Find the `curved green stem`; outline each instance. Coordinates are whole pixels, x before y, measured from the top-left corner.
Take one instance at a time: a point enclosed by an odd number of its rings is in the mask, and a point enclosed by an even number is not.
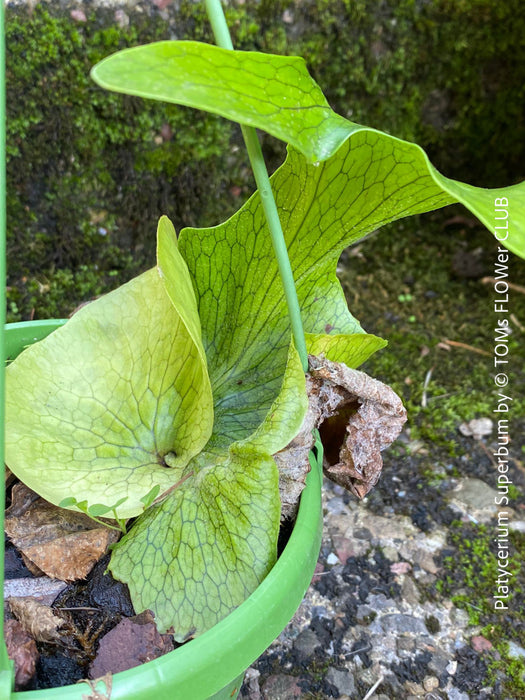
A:
[[[255,128],[246,126],[241,124],[241,129],[269,228],[275,254],[277,258],[280,275],[288,308],[294,342],[300,358],[304,371],[308,371],[308,359],[299,303],[296,290],[295,283],[278,212],[260,144]],[[206,6],[207,12],[217,44],[223,48],[233,50],[233,45],[220,0],[206,0]]]

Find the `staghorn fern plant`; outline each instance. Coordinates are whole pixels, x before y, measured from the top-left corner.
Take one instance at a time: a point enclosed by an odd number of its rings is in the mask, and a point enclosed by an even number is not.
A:
[[[179,641],[204,632],[244,600],[274,565],[281,509],[275,456],[297,436],[308,410],[305,373],[291,336],[287,310],[259,191],[233,217],[215,228],[182,230],[178,238],[170,221],[162,216],[157,228],[157,266],[85,307],[49,337],[24,351],[7,369],[7,462],[14,474],[52,503],[115,520],[125,531],[127,519],[137,518],[113,551],[110,566],[113,575],[128,584],[136,610],[153,609],[160,631],[171,630]],[[260,128],[289,144],[287,159],[270,181],[284,232],[310,354],[355,368],[386,342],[365,332],[349,311],[334,272],[341,250],[390,221],[460,201],[495,233],[494,205],[506,201],[512,223],[502,244],[525,258],[525,183],[497,190],[481,190],[441,176],[418,146],[351,122],[332,111],[301,58],[229,50],[196,42],[159,42],[116,53],[93,69],[93,78],[104,88],[207,110],[252,127]]]

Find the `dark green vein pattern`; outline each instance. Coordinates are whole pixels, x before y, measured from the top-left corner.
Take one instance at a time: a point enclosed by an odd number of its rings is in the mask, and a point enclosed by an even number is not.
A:
[[[273,458],[247,450],[230,455],[224,462],[202,470],[193,478],[189,479],[168,499],[158,506],[150,509],[141,517],[131,532],[117,544],[109,566],[116,577],[128,583],[136,610],[153,609],[159,630],[173,629],[176,640],[183,641],[189,635],[197,635],[208,629],[245,600],[269,572],[275,560],[280,511],[277,470]]]
[[[331,158],[346,140],[356,138],[359,147],[363,137],[378,145],[382,141],[386,150],[401,151],[404,143],[383,133],[350,122],[331,110],[321,90],[309,74],[303,59],[250,52],[230,51],[198,42],[160,42],[123,51],[107,58],[94,67],[91,75],[101,85],[109,89],[204,109],[238,122],[262,129],[297,148],[309,162],[316,163]],[[525,182],[512,187],[489,190],[474,187],[446,178],[431,165],[421,149],[417,160],[423,160],[428,175],[442,194],[468,207],[491,231],[495,231],[494,211],[496,199],[508,198],[511,226],[503,244],[518,255],[525,257]],[[375,192],[370,179],[366,192]],[[378,184],[384,181],[381,174]]]
[[[309,74],[303,58],[281,56],[252,52],[229,51],[212,45],[189,41],[164,41],[124,50],[101,61],[92,71],[92,76],[99,85],[108,89],[199,108],[247,125],[260,127],[262,122],[269,133],[296,146],[312,161],[322,160],[335,150],[356,127],[331,110],[321,90]]]
[[[9,467],[21,480],[55,505],[69,497],[110,506],[126,496],[118,511],[121,518],[135,516],[144,510],[141,500],[156,484],[164,491],[179,479],[189,460],[201,451],[210,436],[213,420],[211,390],[202,355],[165,291],[157,271],[150,270],[83,308],[63,326],[42,341],[29,347],[6,370],[6,456]],[[174,452],[170,470],[161,465],[161,457]]]
[[[360,131],[342,145],[335,155],[318,165],[308,164],[301,154],[291,149],[285,164],[273,175],[272,182],[292,265],[306,333],[352,334],[360,331],[359,324],[350,314],[335,272],[338,257],[344,248],[387,222],[409,214],[427,211],[450,203],[453,199],[435,184],[420,149],[405,142],[384,138],[375,132]],[[209,372],[214,396],[215,423],[213,432],[216,440],[222,435],[240,439],[254,429],[278,391],[286,360],[289,341],[289,326],[286,307],[260,200],[257,192],[238,213],[222,225],[211,229],[186,229],[181,232],[179,245],[195,283]]]

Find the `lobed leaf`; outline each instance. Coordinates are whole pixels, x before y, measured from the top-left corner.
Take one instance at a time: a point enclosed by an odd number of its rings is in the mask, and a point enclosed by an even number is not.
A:
[[[164,491],[180,479],[190,459],[200,452],[210,436],[213,419],[211,389],[203,359],[203,354],[167,295],[156,270],[150,270],[122,287],[84,307],[63,326],[42,341],[29,347],[7,368],[6,453],[10,469],[25,483],[53,503],[76,501],[75,507],[82,510],[96,504],[117,503],[116,514],[120,519],[142,513],[144,497],[158,485]],[[186,313],[195,314],[194,326],[199,325],[194,307]]]
[[[341,148],[362,150],[363,142],[369,147],[369,160],[365,162],[363,194],[374,199],[381,196],[382,186],[388,172],[380,166],[385,151],[402,166],[408,152],[419,165],[419,176],[431,181],[434,192],[425,208],[420,201],[418,208],[402,207],[387,221],[460,201],[487,226],[508,249],[525,258],[525,182],[509,187],[490,190],[475,187],[444,177],[432,166],[423,150],[379,131],[350,122],[331,109],[318,85],[311,77],[302,58],[250,52],[230,51],[203,43],[177,41],[153,43],[120,52],[105,59],[94,67],[91,75],[101,85],[109,89],[194,107],[218,114],[237,122],[259,128],[289,144],[301,152],[308,162],[315,163],[332,159]],[[496,230],[495,200],[508,197],[512,209],[508,234]],[[407,181],[402,178],[400,182],[405,193]],[[350,199],[345,205],[353,206]]]
[[[286,446],[299,430],[307,409],[308,402],[305,390],[305,376],[296,351],[292,343],[281,391],[261,424],[250,437],[240,442],[211,439],[204,451],[189,463],[186,478],[163,502],[147,511],[138,519],[133,528],[114,549],[110,566],[114,576],[127,584],[136,610],[152,609],[160,630],[174,628],[177,641],[200,634],[238,606],[259,584],[275,562],[281,510],[279,495],[277,467],[271,455]]]
[[[229,51],[213,45],[192,41],[162,41],[124,50],[105,58],[92,69],[91,76],[98,84],[106,89],[193,107],[217,114],[239,123],[260,128],[298,148],[311,162],[325,159],[358,127],[332,111],[320,88],[308,73],[305,61],[299,57],[282,56],[256,52]]]
[[[280,510],[277,469],[273,459],[246,446],[218,461],[209,456],[208,463],[187,478],[175,492],[162,503],[147,510],[138,520],[131,531],[116,545],[111,558],[110,568],[114,576],[128,584],[135,610],[154,610],[156,624],[160,632],[172,629],[176,640],[181,642],[208,629],[243,602],[265,577],[275,562]]]
[[[343,292],[335,274],[337,262],[343,249],[385,223],[401,216],[437,207],[449,202],[451,198],[435,187],[421,152],[413,145],[393,140],[376,140],[376,135],[363,131],[347,142],[329,160],[317,165],[308,164],[300,153],[291,148],[285,164],[273,175],[272,184],[284,231],[306,332],[314,334],[346,335],[363,332],[349,311]],[[243,439],[256,429],[279,391],[288,353],[289,327],[286,304],[259,194],[255,194],[237,213],[221,226],[205,229],[183,229],[178,245],[194,281],[214,398],[215,417],[214,432],[215,439]],[[362,361],[378,347],[367,340],[363,347]],[[354,364],[354,358],[342,352],[341,360]]]
[[[383,348],[387,345],[387,341],[370,334],[338,335],[316,334],[311,334],[307,333],[305,337],[308,354],[316,356],[323,356],[333,362],[342,363],[351,368],[357,368],[371,356],[376,351]]]

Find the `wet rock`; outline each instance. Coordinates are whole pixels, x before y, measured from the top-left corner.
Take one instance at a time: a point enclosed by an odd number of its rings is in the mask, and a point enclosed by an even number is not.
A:
[[[340,695],[342,694],[352,696],[356,691],[355,683],[353,675],[348,670],[341,670],[331,667],[327,670],[326,681],[336,688]]]
[[[38,688],[55,688],[74,683],[80,680],[84,677],[84,673],[75,660],[58,652],[51,656],[41,656],[38,665]]]
[[[4,569],[4,578],[7,579],[26,578],[32,575],[24,563],[20,554],[8,541],[5,548]]]
[[[156,627],[153,615],[147,611],[132,618],[125,618],[101,639],[97,656],[90,667],[89,678],[98,678],[110,672],[114,673],[135,667],[160,656],[174,649],[174,645],[170,635],[160,635]]]
[[[131,617],[135,614],[131,601],[127,586],[116,580],[109,574],[105,573],[109,562],[109,556],[104,556],[95,566],[87,588],[90,604],[102,607],[110,613]]]

